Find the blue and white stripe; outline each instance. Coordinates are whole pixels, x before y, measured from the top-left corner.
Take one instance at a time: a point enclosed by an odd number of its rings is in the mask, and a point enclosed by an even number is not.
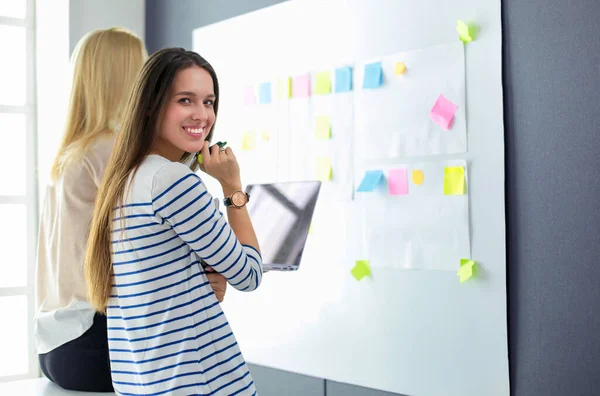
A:
[[[133,179],[124,205],[114,211],[112,254],[114,276],[112,294],[107,308],[109,345],[113,383],[117,394],[125,395],[256,395],[256,390],[247,366],[228,323],[200,264],[201,259],[226,277],[231,286],[243,291],[251,291],[258,287],[262,278],[262,261],[259,253],[252,247],[241,244],[221,214],[212,203],[212,198],[199,177],[182,164],[172,163],[161,157],[149,156],[140,167]]]

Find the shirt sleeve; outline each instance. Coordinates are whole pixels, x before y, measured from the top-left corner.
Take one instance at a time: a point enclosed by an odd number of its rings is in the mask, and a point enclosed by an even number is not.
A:
[[[225,276],[230,285],[241,291],[251,291],[256,289],[260,284],[262,277],[262,259],[257,250],[250,246],[241,244],[232,229],[223,216],[214,205],[212,197],[206,188],[200,177],[183,164],[173,162],[162,166],[154,176],[152,186],[152,205],[155,216],[164,224],[172,228],[176,233],[190,248],[195,254],[218,272]]]

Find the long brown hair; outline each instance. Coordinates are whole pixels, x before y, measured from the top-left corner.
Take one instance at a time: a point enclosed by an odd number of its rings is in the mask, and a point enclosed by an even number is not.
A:
[[[85,35],[79,42],[74,51],[71,62],[73,70],[71,93],[64,134],[51,169],[51,178],[54,182],[61,176],[65,167],[70,163],[82,157],[91,144],[100,136],[112,134],[119,123],[134,82],[148,56],[141,40],[125,28],[115,27],[107,29],[95,30]]]
[[[171,87],[178,72],[189,67],[198,66],[206,70],[212,77],[215,97],[214,108],[216,116],[218,110],[219,94],[217,75],[211,65],[197,53],[178,48],[168,48],[159,51],[149,57],[142,70],[135,84],[127,105],[121,128],[119,132],[98,193],[85,257],[85,275],[90,302],[98,312],[105,312],[112,288],[111,235],[114,209],[122,203],[128,179],[137,169],[150,152],[157,134],[157,127],[161,122],[165,106],[171,94]],[[180,162],[187,162],[194,153],[184,153]],[[214,129],[214,123],[206,139],[210,142]],[[191,169],[196,170],[199,164],[192,160]]]

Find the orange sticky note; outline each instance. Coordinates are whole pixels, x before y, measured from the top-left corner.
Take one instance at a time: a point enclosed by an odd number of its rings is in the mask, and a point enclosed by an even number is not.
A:
[[[413,183],[417,185],[421,185],[423,183],[424,179],[424,175],[423,171],[419,170],[413,170],[412,173],[412,179]]]
[[[404,63],[402,62],[396,62],[394,69],[394,73],[397,75],[401,75],[405,73],[406,69],[406,67]]]

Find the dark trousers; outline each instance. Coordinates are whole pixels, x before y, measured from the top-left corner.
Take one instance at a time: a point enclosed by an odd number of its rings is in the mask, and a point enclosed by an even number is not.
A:
[[[45,354],[39,354],[40,369],[47,378],[61,387],[70,390],[94,392],[113,392],[110,368],[107,334],[107,322],[105,316],[96,313],[92,327],[81,336]]]

